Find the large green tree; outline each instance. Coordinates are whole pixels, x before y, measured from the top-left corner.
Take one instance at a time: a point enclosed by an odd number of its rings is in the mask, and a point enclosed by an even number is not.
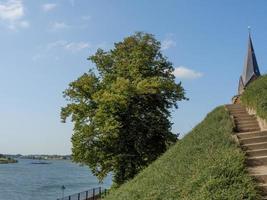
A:
[[[177,108],[177,102],[186,99],[183,88],[180,83],[175,83],[175,78],[173,74],[174,69],[171,63],[162,54],[160,47],[160,42],[155,39],[153,35],[142,33],[137,33],[129,37],[125,38],[122,42],[116,43],[114,49],[107,51],[100,49],[94,55],[88,58],[96,65],[96,70],[91,70],[69,84],[69,88],[64,91],[64,96],[68,100],[68,104],[61,110],[61,117],[64,123],[69,116],[74,124],[74,132],[72,138],[72,142],[73,146],[72,151],[74,161],[88,165],[101,182],[111,171],[114,176],[113,180],[115,184],[119,185],[132,178],[142,169],[153,161],[167,149],[169,145],[173,144],[176,140],[176,135],[171,132],[170,109],[174,107]]]

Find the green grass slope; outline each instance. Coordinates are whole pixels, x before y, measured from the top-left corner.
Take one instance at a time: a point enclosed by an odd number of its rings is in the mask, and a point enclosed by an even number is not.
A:
[[[242,104],[246,105],[247,107],[252,108],[256,111],[259,116],[267,120],[267,75],[264,75],[253,82],[248,86],[242,95],[241,100]]]
[[[236,145],[231,136],[233,127],[232,121],[224,107],[220,107],[208,114],[204,121],[197,126],[181,140],[157,160],[139,174],[132,180],[115,190],[111,191],[105,200],[174,200],[179,199],[194,200],[234,200],[247,199],[254,200],[258,198],[255,184],[245,171],[244,161],[245,157],[240,148]]]

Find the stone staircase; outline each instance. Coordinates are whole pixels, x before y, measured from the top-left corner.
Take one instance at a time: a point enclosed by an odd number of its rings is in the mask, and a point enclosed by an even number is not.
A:
[[[229,105],[226,105],[226,107],[230,113],[233,118],[235,125],[235,129],[236,135],[240,144],[242,148],[246,153],[247,157],[246,161],[248,172],[257,180],[259,187],[262,192],[263,198],[267,200],[267,131],[262,131],[255,115],[251,115],[247,112],[245,107],[239,104],[233,104]]]

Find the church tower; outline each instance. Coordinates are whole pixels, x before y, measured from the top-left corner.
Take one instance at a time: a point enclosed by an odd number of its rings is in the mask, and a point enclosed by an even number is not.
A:
[[[241,95],[247,86],[248,85],[254,80],[258,78],[261,75],[259,69],[256,58],[251,37],[251,35],[249,32],[248,45],[247,55],[246,57],[244,66],[243,73],[239,80],[238,93],[238,95]]]

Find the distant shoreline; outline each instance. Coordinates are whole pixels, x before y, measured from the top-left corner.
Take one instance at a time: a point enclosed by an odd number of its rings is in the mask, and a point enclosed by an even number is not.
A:
[[[6,158],[2,159],[4,158],[0,158],[0,164],[8,164],[17,163],[18,161],[14,159],[10,159]]]
[[[32,155],[24,155],[18,154],[14,155],[10,154],[3,154],[4,158],[17,159],[24,159],[41,160],[72,160],[72,159],[71,155],[38,155],[40,154]],[[1,161],[1,157],[0,155],[0,159]]]

